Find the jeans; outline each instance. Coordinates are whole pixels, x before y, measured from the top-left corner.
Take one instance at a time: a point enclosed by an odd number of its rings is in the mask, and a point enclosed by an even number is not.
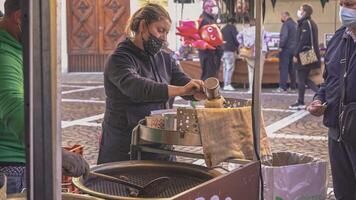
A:
[[[224,67],[224,86],[231,85],[232,76],[235,68],[235,56],[234,52],[226,51],[225,50],[223,55]]]
[[[309,75],[311,70],[311,68],[305,68],[297,70],[298,86],[298,103],[304,104],[305,89],[305,85],[306,85],[315,92],[317,92],[319,88],[317,86],[313,81],[309,79]]]
[[[7,179],[7,194],[11,194],[23,192],[22,191],[25,187],[26,189],[26,176],[25,167],[23,166],[0,166],[0,173],[2,173],[6,175]]]
[[[255,62],[255,58],[246,58],[247,65],[248,69],[248,73],[249,87],[249,92],[252,92],[253,84],[254,70]],[[261,85],[262,83],[263,73],[265,58],[265,53],[262,53],[261,56],[261,66],[262,66],[260,74],[261,74]]]
[[[279,87],[283,89],[283,90],[287,90],[288,88],[287,83],[288,79],[288,75],[289,75],[290,81],[290,88],[292,89],[296,89],[296,70],[294,69],[293,62],[293,55],[291,50],[285,49],[286,50],[282,50],[279,54],[279,60],[280,60],[279,64],[280,76],[280,80]]]
[[[344,142],[339,142],[329,137],[328,145],[330,160],[331,169],[335,196],[337,200],[356,200],[356,146],[343,143]],[[329,128],[329,132],[331,131]]]

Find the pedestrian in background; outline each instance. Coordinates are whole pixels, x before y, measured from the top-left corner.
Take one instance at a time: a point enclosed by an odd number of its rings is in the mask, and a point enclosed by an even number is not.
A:
[[[249,27],[246,27],[238,34],[237,39],[240,45],[240,57],[241,57],[246,60],[248,68],[248,72],[249,88],[248,93],[252,93],[253,84],[253,80],[255,61],[255,31],[256,33],[255,19],[250,19],[249,23]],[[267,52],[267,43],[269,40],[268,34],[263,30],[262,48],[261,61],[261,80],[263,76],[263,67],[265,60],[265,56]]]
[[[356,93],[354,92],[356,83],[356,71],[352,68],[356,68],[356,0],[340,0],[340,16],[343,27],[338,30],[330,41],[325,56],[325,61],[324,82],[316,94],[312,103],[308,106],[308,110],[312,115],[317,116],[324,115],[323,123],[328,129],[328,144],[330,163],[333,181],[334,194],[337,200],[354,200],[356,196],[356,141],[354,136],[356,132],[355,125],[355,112],[349,112],[348,108],[353,108],[351,104],[356,102]],[[341,126],[339,125],[346,121],[350,126],[345,124]]]
[[[208,49],[200,50],[199,51],[199,56],[200,64],[202,68],[201,80],[204,80],[210,77],[217,77],[220,69],[221,61],[223,53],[223,50],[221,46],[217,46],[215,50]],[[199,26],[199,29],[206,25],[211,24],[216,24],[216,18],[218,14],[219,11],[216,0],[204,0],[203,7],[203,12],[200,17],[201,22]]]
[[[231,82],[235,67],[235,55],[238,49],[239,43],[237,42],[237,38],[238,32],[236,26],[235,27],[236,19],[231,16],[228,18],[228,22],[222,29],[223,38],[225,42],[223,46],[224,52],[223,56],[224,66],[224,74],[223,72],[224,80],[224,85],[223,89],[226,90],[234,90],[236,89],[232,87]]]
[[[321,68],[320,56],[320,52],[318,44],[318,28],[316,24],[311,17],[313,10],[312,6],[308,4],[303,4],[297,12],[298,18],[299,18],[298,22],[297,35],[297,44],[295,54],[296,59],[294,59],[296,62],[297,75],[298,83],[298,97],[297,102],[288,107],[289,109],[296,110],[305,109],[306,107],[304,102],[305,90],[305,84],[316,93],[318,91],[318,87],[313,81],[309,79],[309,75],[312,69]],[[318,60],[317,62],[306,65],[302,65],[300,58],[300,53],[310,50],[310,49],[314,48],[315,53]]]
[[[279,46],[280,50],[279,57],[279,69],[280,73],[279,88],[275,92],[286,92],[288,88],[287,82],[288,80],[288,74],[290,81],[290,91],[292,92],[296,91],[296,72],[293,66],[293,53],[295,49],[297,41],[296,42],[297,36],[297,25],[295,21],[290,17],[290,12],[281,12],[281,19],[282,25],[280,33],[280,41]]]

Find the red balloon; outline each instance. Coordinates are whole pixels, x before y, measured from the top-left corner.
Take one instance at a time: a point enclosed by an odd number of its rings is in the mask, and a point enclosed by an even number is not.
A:
[[[181,39],[184,45],[190,45],[196,48],[201,49],[215,49],[216,46],[222,45],[224,41],[223,42],[222,34],[218,26],[214,24],[208,25],[203,26],[202,28],[198,30],[198,27],[201,22],[201,20],[196,21],[194,20],[190,20],[186,21],[181,21],[179,22],[180,26],[176,28],[178,29],[176,34],[181,36],[182,38]]]
[[[223,40],[222,34],[219,27],[215,24],[210,24],[202,27],[199,31],[201,38],[212,46],[216,47],[217,46],[222,45],[224,41]]]
[[[192,46],[198,49],[203,49],[203,50],[207,49],[211,49],[212,50],[216,49],[216,48],[210,45],[210,44],[203,40],[196,40],[198,41],[194,41],[192,44]]]

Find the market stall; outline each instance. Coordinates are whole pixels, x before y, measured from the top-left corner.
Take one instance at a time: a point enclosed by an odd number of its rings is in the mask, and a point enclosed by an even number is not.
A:
[[[279,67],[278,50],[272,50],[267,53],[267,56],[264,65],[264,69],[263,73],[262,84],[279,84]],[[232,78],[232,82],[236,84],[241,84],[246,88],[248,84],[248,76],[247,63],[243,59],[239,58],[235,62],[235,69]],[[193,78],[200,78],[201,72],[201,68],[199,60],[187,59],[180,60],[180,64],[185,72]],[[321,69],[314,69],[310,75],[310,78],[317,84],[323,83],[322,73],[324,66],[324,62],[322,61]],[[223,82],[223,66],[221,66],[218,78],[219,78],[220,82]]]
[[[149,129],[147,121],[139,124],[142,133],[133,136],[133,149],[132,156],[135,150],[138,155],[137,161],[131,161],[105,164],[91,168],[92,176],[86,179],[80,178],[75,180],[76,185],[81,191],[90,195],[107,199],[132,199],[139,196],[146,186],[151,185],[158,179],[163,186],[159,198],[174,199],[215,199],[221,196],[225,199],[244,199],[255,200],[259,199],[262,190],[260,182],[261,175],[260,156],[262,134],[261,128],[263,124],[261,112],[261,82],[260,78],[261,68],[260,57],[262,51],[256,51],[256,61],[253,95],[252,102],[248,102],[248,116],[250,116],[249,126],[253,148],[249,149],[252,156],[247,160],[239,159],[237,163],[242,164],[237,169],[223,173],[216,172],[211,166],[206,167],[196,166],[191,164],[165,163],[154,161],[140,161],[139,154],[143,151],[157,151],[153,149],[145,148],[141,145],[142,140],[175,145],[204,145],[200,136],[192,135],[186,131],[165,132]],[[57,76],[56,37],[54,24],[56,24],[55,4],[51,1],[38,0],[24,2],[24,33],[30,33],[24,36],[24,50],[26,97],[26,134],[28,181],[27,199],[36,200],[61,199],[61,191],[60,176],[61,172],[60,141],[58,115],[60,94],[57,88]],[[261,49],[262,1],[256,0],[256,49]],[[193,155],[185,152],[175,154],[189,157],[206,158],[199,155]],[[245,106],[240,102],[231,102],[229,108]],[[99,178],[98,173],[103,173],[105,177],[111,179],[109,182]],[[176,152],[158,150],[157,153],[173,154]],[[130,196],[132,192],[138,192],[137,196]],[[114,179],[121,184],[113,184]],[[169,137],[169,134],[174,134],[174,137]],[[147,130],[145,135],[142,130]],[[161,194],[166,192],[170,195]],[[149,198],[156,198],[156,195]],[[136,191],[131,189],[136,187]],[[185,128],[191,128],[190,125]]]

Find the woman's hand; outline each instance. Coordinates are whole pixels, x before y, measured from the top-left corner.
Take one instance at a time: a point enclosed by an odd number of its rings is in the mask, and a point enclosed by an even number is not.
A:
[[[204,82],[200,80],[194,79],[193,79],[184,86],[177,86],[169,85],[168,88],[168,93],[170,97],[181,96],[188,96],[193,95],[196,100],[202,100],[206,98],[204,91]]]
[[[307,108],[307,109],[311,115],[316,116],[318,117],[323,115],[325,111],[326,107],[326,104],[321,104],[323,103],[319,100],[314,100]]]
[[[184,88],[184,92],[183,96],[190,95],[194,95],[198,93],[204,93],[204,82],[202,80],[192,79],[191,81],[186,84],[183,88]]]
[[[293,56],[293,61],[294,63],[298,63],[298,61],[297,57]]]

